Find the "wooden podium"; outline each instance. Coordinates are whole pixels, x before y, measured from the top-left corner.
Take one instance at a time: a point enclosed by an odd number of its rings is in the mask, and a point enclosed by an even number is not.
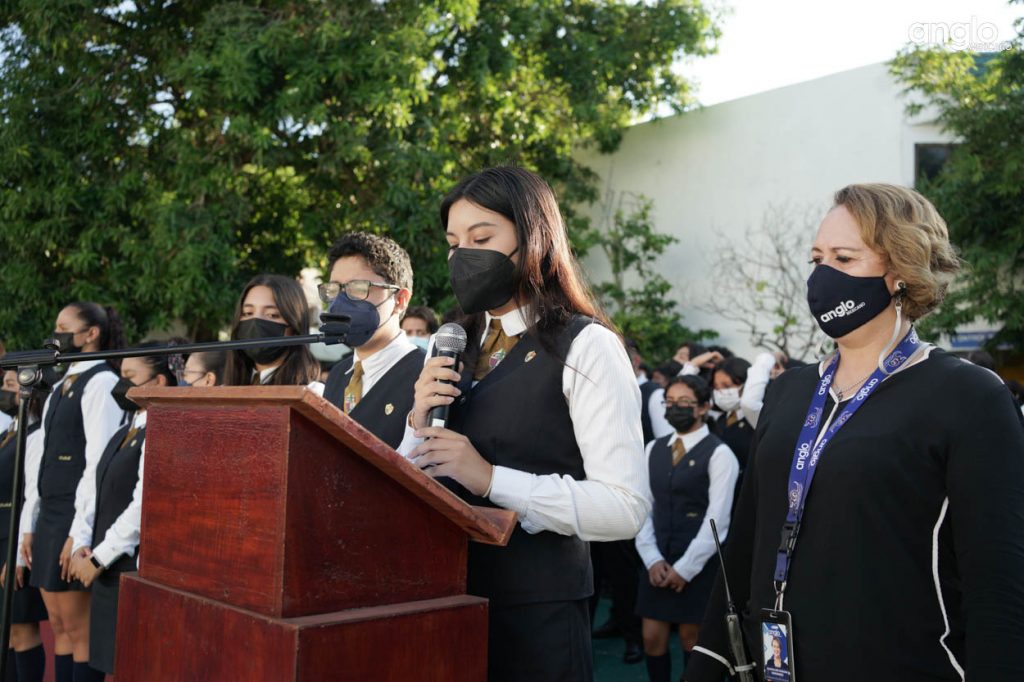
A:
[[[487,674],[487,602],[465,594],[468,540],[504,545],[516,524],[513,512],[471,507],[323,399],[301,387],[220,387],[203,389],[133,388],[131,398],[148,409],[139,572],[123,575],[118,615],[116,674],[117,681],[256,680],[484,680]]]

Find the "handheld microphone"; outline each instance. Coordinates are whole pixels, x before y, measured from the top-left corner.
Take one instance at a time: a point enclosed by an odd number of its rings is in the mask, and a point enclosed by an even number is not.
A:
[[[465,331],[460,325],[453,323],[447,323],[440,327],[434,338],[434,356],[450,357],[454,359],[453,369],[457,372],[460,357],[465,351],[467,344],[467,335]],[[433,427],[446,427],[449,414],[450,404],[433,407],[428,416],[428,424]],[[454,382],[444,381],[442,382],[450,385]]]

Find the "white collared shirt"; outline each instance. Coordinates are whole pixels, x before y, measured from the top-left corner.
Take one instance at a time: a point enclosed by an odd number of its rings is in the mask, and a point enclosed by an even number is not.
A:
[[[115,372],[102,372],[91,379],[85,387],[81,402],[85,439],[85,468],[76,488],[75,506],[76,518],[80,515],[91,519],[95,511],[95,475],[96,467],[110,439],[120,427],[125,417],[124,412],[118,405],[110,392],[120,379]],[[33,533],[39,510],[38,478],[45,444],[45,418],[54,393],[61,390],[67,377],[83,373],[102,363],[99,359],[72,363],[64,377],[57,383],[43,407],[43,423],[37,431],[36,451],[29,449],[26,453],[26,470],[25,503],[20,522],[21,534]],[[76,385],[70,390],[79,390]]]
[[[134,489],[131,501],[128,506],[118,517],[105,534],[103,541],[91,549],[98,560],[106,569],[122,556],[133,554],[139,543],[141,522],[143,475],[146,443],[144,439],[142,445],[138,473],[138,479]],[[76,514],[72,535],[73,541],[73,552],[82,547],[92,546],[95,518],[82,519]],[[136,413],[132,422],[132,428],[141,429],[146,426],[148,412],[144,410]]]
[[[731,511],[739,469],[738,461],[729,447],[723,443],[713,451],[708,467],[709,483],[708,506],[700,528],[682,556],[673,564],[673,568],[685,581],[690,582],[698,575],[716,551],[710,520],[714,520],[718,529],[720,540],[724,543],[728,535],[731,519]],[[637,550],[646,568],[650,569],[656,562],[665,560],[657,546],[652,514],[645,521],[635,540]],[[671,448],[677,439],[681,438],[686,451],[690,451],[709,435],[708,425],[704,425],[696,431],[681,435],[674,433],[667,444]],[[646,454],[649,459],[654,442],[647,444]],[[651,494],[648,480],[647,493]]]
[[[409,353],[415,351],[418,347],[409,340],[405,333],[400,331],[385,347],[367,357],[361,357],[359,348],[354,349],[353,364],[345,374],[350,375],[354,369],[355,362],[361,362],[363,371],[362,386],[362,395],[365,396],[386,374],[394,366]]]
[[[10,429],[15,419],[5,413],[0,412],[0,433],[4,433]]]
[[[583,461],[586,479],[578,481],[567,475],[539,475],[503,466],[494,467],[489,499],[499,506],[517,512],[521,526],[528,533],[547,531],[576,536],[588,541],[610,541],[633,538],[650,512],[640,415],[640,392],[628,358],[620,338],[602,325],[590,324],[579,333],[569,348],[562,376],[562,387]],[[521,335],[528,327],[523,310],[515,310],[500,317],[506,335]],[[422,442],[407,425],[405,436],[397,451],[406,456]],[[491,317],[488,313],[479,344],[484,342]]]

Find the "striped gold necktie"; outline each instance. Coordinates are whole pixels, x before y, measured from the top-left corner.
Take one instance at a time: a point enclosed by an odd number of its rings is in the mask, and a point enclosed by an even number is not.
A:
[[[489,327],[489,332],[480,351],[473,377],[477,381],[482,379],[502,361],[517,343],[519,339],[518,335],[509,336],[505,334],[500,318],[492,318]]]
[[[681,438],[677,437],[672,446],[672,463],[674,467],[682,460],[686,453],[686,449]]]
[[[353,368],[353,372],[344,393],[344,411],[347,415],[360,402],[363,392],[362,383],[364,372],[361,361],[355,361]]]

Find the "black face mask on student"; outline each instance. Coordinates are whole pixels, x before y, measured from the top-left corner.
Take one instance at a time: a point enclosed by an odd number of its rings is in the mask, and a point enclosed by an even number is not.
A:
[[[696,408],[692,407],[684,407],[672,405],[666,408],[665,417],[669,424],[675,429],[677,433],[684,433],[689,431],[697,421]]]
[[[235,335],[235,340],[284,337],[289,325],[260,318],[250,318],[239,322]],[[280,346],[278,347],[262,347],[248,348],[243,351],[255,364],[269,365],[282,356],[288,347]]]
[[[499,308],[513,297],[515,265],[511,258],[518,250],[518,248],[508,255],[496,250],[457,248],[449,259],[450,279],[452,289],[464,313],[474,314]]]
[[[119,407],[126,412],[137,412],[141,407],[126,395],[129,390],[138,386],[143,386],[153,380],[151,379],[137,385],[127,378],[122,377],[111,390],[111,394]]]
[[[74,340],[76,333],[70,332],[55,332],[52,333],[51,337],[59,342],[59,349],[61,353],[77,353],[82,352],[83,348],[82,346],[75,345]]]
[[[16,392],[5,389],[0,389],[0,412],[12,417],[17,415],[18,408],[16,400]]]

